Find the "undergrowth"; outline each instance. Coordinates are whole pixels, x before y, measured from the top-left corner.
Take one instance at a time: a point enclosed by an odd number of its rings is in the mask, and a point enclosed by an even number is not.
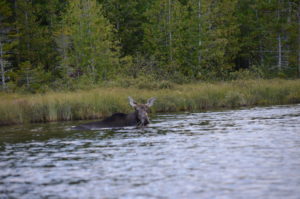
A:
[[[139,102],[144,102],[151,97],[156,97],[157,99],[152,109],[152,112],[200,111],[219,108],[231,108],[245,106],[272,105],[281,104],[300,103],[300,80],[290,80],[274,79],[272,80],[240,80],[227,82],[207,83],[197,83],[181,85],[176,84],[161,86],[158,85],[155,89],[142,86],[142,81],[140,87],[121,87],[114,85],[92,89],[87,91],[81,90],[70,92],[50,92],[42,94],[14,94],[0,93],[0,125],[58,121],[80,120],[102,118],[116,112],[129,112],[133,110],[128,103],[127,97],[131,96]]]

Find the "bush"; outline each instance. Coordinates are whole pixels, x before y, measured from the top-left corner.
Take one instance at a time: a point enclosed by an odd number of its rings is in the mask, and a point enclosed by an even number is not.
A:
[[[263,77],[263,73],[260,69],[256,67],[252,67],[251,69],[241,69],[237,71],[231,72],[229,75],[229,79],[234,80],[248,80],[261,78]]]
[[[107,82],[103,85],[105,86],[112,87],[133,88],[144,89],[150,90],[163,89],[171,89],[175,87],[175,83],[165,80],[158,80],[156,79],[152,76],[140,76],[136,78],[125,77],[121,78],[116,79],[118,80]]]

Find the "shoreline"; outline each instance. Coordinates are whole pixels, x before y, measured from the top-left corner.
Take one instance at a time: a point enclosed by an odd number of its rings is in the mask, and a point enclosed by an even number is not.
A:
[[[132,96],[136,101],[141,103],[146,101],[149,97],[156,97],[157,100],[151,109],[153,113],[167,113],[187,111],[192,112],[197,112],[221,109],[221,110],[248,107],[295,104],[300,103],[300,79],[292,80],[275,79],[267,80],[242,80],[211,83],[204,82],[191,84],[177,85],[173,88],[169,89],[157,89],[153,90],[149,89],[125,88],[117,87],[101,87],[85,91],[81,90],[70,92],[51,92],[43,94],[34,94],[0,93],[0,126],[19,124],[38,123],[65,121],[87,120],[100,119],[116,112],[122,112],[127,113],[132,111],[127,99],[128,96]]]

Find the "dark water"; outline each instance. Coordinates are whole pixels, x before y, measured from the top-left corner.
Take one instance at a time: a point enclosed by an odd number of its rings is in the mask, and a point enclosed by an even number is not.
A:
[[[131,198],[210,199],[233,199],[237,198],[254,199],[293,199],[300,198],[300,105],[292,105],[216,112],[158,115],[150,126],[143,130],[133,128],[114,130],[82,131],[72,131],[67,129],[73,124],[68,123],[42,124],[25,127],[0,127],[0,198],[26,198],[30,199],[41,198]]]

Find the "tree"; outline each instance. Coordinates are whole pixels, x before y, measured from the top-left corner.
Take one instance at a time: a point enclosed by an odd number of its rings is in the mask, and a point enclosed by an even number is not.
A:
[[[173,76],[176,72],[180,72],[181,68],[182,60],[182,55],[183,55],[181,47],[184,45],[186,24],[184,20],[187,16],[186,7],[181,4],[178,0],[166,0],[160,1],[156,0],[146,13],[147,23],[144,24],[144,32],[145,32],[143,48],[146,56],[153,55],[158,63],[158,68],[156,69],[160,75],[164,74],[166,77]]]
[[[203,10],[202,31],[203,33],[201,50],[202,58],[202,63],[203,67],[202,71],[203,75],[202,77],[205,78],[209,77],[214,79],[219,78],[223,79],[234,69],[235,61],[238,52],[240,48],[239,39],[239,26],[237,21],[236,12],[237,0],[208,0],[202,4]]]
[[[38,67],[33,67],[29,61],[26,61],[21,63],[19,69],[14,73],[13,74],[17,85],[27,91],[35,92],[39,90],[42,91],[41,89],[46,86],[50,78],[50,73],[45,73],[41,65],[37,66]]]
[[[241,47],[238,57],[238,62],[240,68],[244,64],[246,68],[255,66],[264,70],[266,75],[272,74],[275,75],[286,72],[288,76],[294,76],[292,71],[295,71],[297,49],[298,49],[296,41],[298,37],[297,22],[297,17],[296,17],[298,1],[290,0],[261,0],[253,1],[247,0],[241,1],[238,2],[238,21],[240,25],[241,35],[240,39]]]
[[[300,4],[299,2],[297,15],[298,21],[298,75],[300,78]]]
[[[75,0],[69,2],[67,9],[62,22],[62,29],[60,37],[64,37],[65,42],[70,41],[70,44],[67,44],[60,48],[63,50],[67,50],[67,55],[63,54],[62,60],[68,63],[61,63],[74,70],[72,71],[80,71],[90,78],[95,82],[97,80],[106,80],[115,69],[118,65],[119,53],[119,49],[115,40],[114,42],[114,29],[107,19],[103,15],[103,10],[101,5],[96,2],[96,0]]]
[[[0,0],[0,68],[1,78],[2,90],[6,90],[7,87],[6,84],[8,77],[6,74],[8,71],[11,64],[9,59],[10,59],[13,47],[16,45],[16,41],[14,38],[15,35],[13,31],[13,27],[11,23],[10,22],[12,15],[12,11],[8,3],[4,0]]]
[[[142,43],[144,35],[143,28],[143,23],[145,23],[145,17],[143,14],[147,9],[152,2],[148,0],[99,0],[103,6],[104,11],[105,15],[114,26],[117,31],[116,34],[117,37],[120,41],[122,56],[132,56],[136,54],[141,51]]]

